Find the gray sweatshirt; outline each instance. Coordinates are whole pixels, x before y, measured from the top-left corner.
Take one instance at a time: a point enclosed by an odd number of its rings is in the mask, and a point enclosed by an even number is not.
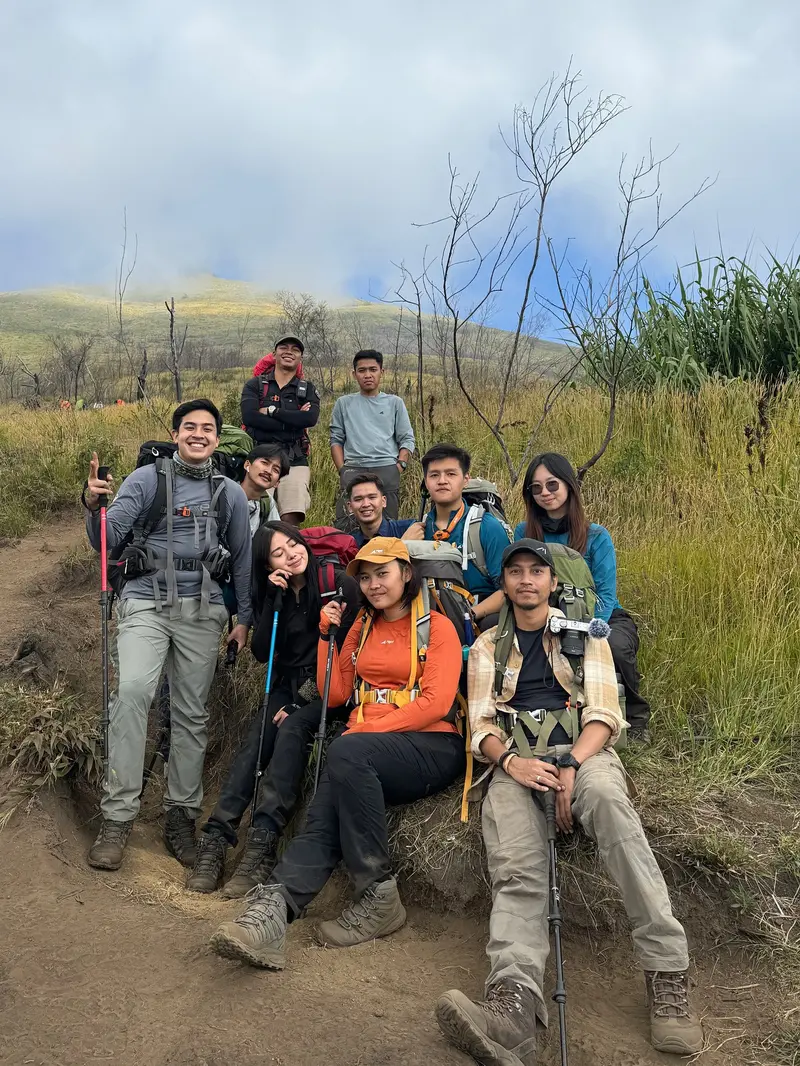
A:
[[[238,623],[252,625],[250,599],[251,559],[251,540],[247,499],[241,486],[225,477],[219,508],[227,517],[226,546],[231,553],[232,577],[238,608]],[[134,470],[125,480],[107,511],[107,538],[109,550],[120,544],[138,521],[146,517],[155,497],[158,477],[156,466],[152,464]],[[174,472],[174,509],[186,507],[194,511],[211,502],[211,487],[209,479],[198,480],[181,476]],[[204,546],[204,523],[201,519],[200,547],[195,547],[195,519],[175,514],[173,531],[173,554],[180,558],[201,558]],[[202,572],[177,570],[176,577],[179,597],[193,599],[201,598]],[[152,577],[130,579],[124,586],[122,598],[154,599]],[[146,546],[160,556],[167,555],[167,528],[164,520],[148,537]],[[86,529],[92,548],[100,550],[100,519],[98,511],[86,514]],[[217,583],[212,581],[209,602],[223,604],[222,591]],[[162,601],[168,597],[164,574],[160,572],[158,580]],[[210,548],[218,546],[216,524],[212,522]]]
[[[360,392],[341,396],[336,401],[332,413],[330,429],[330,444],[343,446],[345,465],[372,468],[388,466],[396,462],[401,447],[413,452],[415,445],[414,434],[404,402],[399,396],[381,392],[375,397],[365,397]]]

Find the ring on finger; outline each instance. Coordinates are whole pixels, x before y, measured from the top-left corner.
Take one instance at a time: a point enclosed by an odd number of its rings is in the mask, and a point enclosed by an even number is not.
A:
[[[537,775],[536,780],[537,785],[539,782],[540,784],[541,777],[540,779],[540,775]]]

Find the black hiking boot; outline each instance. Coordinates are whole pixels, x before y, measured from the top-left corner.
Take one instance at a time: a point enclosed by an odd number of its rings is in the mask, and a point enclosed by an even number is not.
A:
[[[202,832],[199,837],[197,844],[197,856],[193,868],[187,878],[187,890],[200,893],[213,893],[221,886],[224,871],[226,854],[228,843],[219,833],[210,833]]]
[[[195,821],[189,817],[184,809],[180,807],[171,807],[168,811],[165,818],[163,835],[166,848],[184,867],[193,868],[197,857],[197,845],[195,837]]]
[[[110,870],[117,870],[121,866],[125,847],[133,826],[133,821],[121,822],[103,819],[98,835],[88,853],[88,864],[95,868]]]
[[[490,987],[485,1000],[475,1003],[457,989],[444,994],[436,1004],[435,1015],[441,1031],[459,1049],[470,1055],[483,1066],[536,1066],[536,1050],[537,998],[532,990],[515,983],[500,981]]]
[[[684,1056],[696,1055],[704,1049],[704,1038],[700,1018],[691,1010],[688,993],[689,988],[688,973],[684,972],[645,972],[651,1024],[651,1041],[655,1049],[661,1052]]]
[[[265,883],[276,863],[277,853],[278,835],[270,830],[250,827],[247,832],[245,844],[233,874],[222,890],[221,896],[226,899],[243,898],[257,885]]]

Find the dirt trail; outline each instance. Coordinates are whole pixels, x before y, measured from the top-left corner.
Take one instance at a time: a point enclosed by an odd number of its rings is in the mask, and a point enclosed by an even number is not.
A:
[[[0,836],[0,1061],[8,1066],[75,1066],[109,1060],[117,1066],[282,1066],[467,1066],[469,1060],[445,1044],[430,1013],[439,993],[455,985],[477,998],[485,975],[486,922],[410,908],[408,926],[389,939],[343,952],[316,947],[312,935],[315,919],[336,915],[341,905],[341,883],[333,884],[316,902],[308,918],[290,927],[287,971],[273,975],[221,960],[207,950],[207,940],[218,922],[237,913],[241,904],[185,893],[181,868],[163,850],[157,827],[146,819],[137,824],[123,870],[109,875],[88,869],[84,855],[94,829],[82,816],[65,785],[17,814]],[[654,1066],[679,1061],[651,1050],[640,975],[635,970],[627,937],[622,943],[575,934],[565,942],[572,1066]],[[58,618],[68,655],[95,632],[96,589],[88,582],[74,595],[37,591],[42,561],[40,535],[0,550],[4,644],[11,647],[30,626]],[[742,1063],[737,1036],[753,1026],[763,989],[743,955],[707,946],[699,955],[699,999],[712,1049],[700,1060],[706,1066]],[[81,539],[76,523],[61,526],[50,542],[61,552]],[[553,1024],[540,1054],[544,1066],[555,1064],[557,1029]],[[47,553],[44,564],[53,567],[58,555]]]

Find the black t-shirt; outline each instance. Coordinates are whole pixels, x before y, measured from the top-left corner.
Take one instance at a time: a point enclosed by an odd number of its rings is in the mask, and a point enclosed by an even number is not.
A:
[[[523,658],[514,696],[510,704],[515,710],[559,710],[566,706],[569,694],[556,678],[543,646],[544,628],[532,631],[516,629],[516,635]],[[566,744],[570,742],[568,735],[561,726],[557,726],[551,735],[549,744]]]
[[[276,640],[275,676],[284,680],[305,678],[316,674],[317,650],[319,639],[319,616],[309,617],[309,603],[308,586],[303,586],[298,593],[291,589],[284,593]],[[252,637],[251,646],[254,657],[261,662],[268,661],[273,615],[271,607],[276,586],[267,584],[268,601],[260,605],[260,613]],[[358,586],[341,568],[334,567],[334,588],[341,588],[347,605],[336,639],[339,649],[356,616],[360,600]]]

